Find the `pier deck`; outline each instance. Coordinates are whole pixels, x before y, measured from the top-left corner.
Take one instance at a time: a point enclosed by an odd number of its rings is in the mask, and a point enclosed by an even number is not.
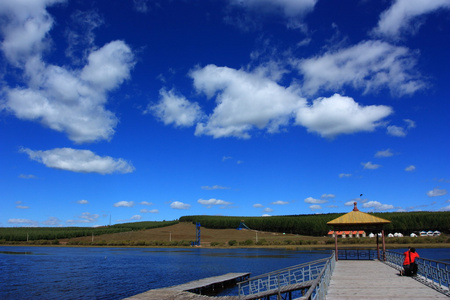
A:
[[[203,290],[213,290],[229,283],[249,278],[250,273],[229,273],[220,276],[216,276],[193,281],[183,284],[165,288],[149,290],[149,291],[126,298],[126,300],[166,300],[199,299],[204,299],[227,300],[236,299],[239,297],[228,296],[211,298],[211,297],[206,296],[194,293],[192,292],[199,292]]]
[[[417,281],[410,277],[399,276],[399,271],[379,261],[349,261],[341,260],[336,262],[335,269],[332,275],[326,299],[328,300],[379,299],[393,299],[397,300],[402,299],[450,299],[447,296]]]

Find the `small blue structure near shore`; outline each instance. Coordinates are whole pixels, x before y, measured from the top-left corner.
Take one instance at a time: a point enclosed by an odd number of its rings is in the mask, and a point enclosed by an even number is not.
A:
[[[191,243],[191,246],[200,246],[201,235],[201,231],[200,229],[201,225],[198,221],[196,224],[196,241]]]
[[[242,221],[237,229],[238,230],[247,229],[251,229]]]

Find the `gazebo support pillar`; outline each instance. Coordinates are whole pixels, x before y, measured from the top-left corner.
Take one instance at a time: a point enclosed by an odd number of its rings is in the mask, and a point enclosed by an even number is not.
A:
[[[336,229],[335,232],[335,260],[338,261],[338,237]]]
[[[383,254],[383,261],[386,261],[386,257],[385,253],[386,251],[385,238],[384,229],[382,229],[382,238]]]
[[[377,256],[378,260],[380,260],[380,256],[379,241],[379,236],[377,232],[376,236],[377,252]]]

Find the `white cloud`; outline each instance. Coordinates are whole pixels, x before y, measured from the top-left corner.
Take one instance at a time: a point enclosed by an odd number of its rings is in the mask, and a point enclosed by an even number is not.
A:
[[[433,197],[442,196],[447,194],[447,190],[445,189],[434,188],[434,189],[427,192],[427,194],[429,197]]]
[[[126,219],[120,219],[116,221],[121,222],[125,222],[134,221],[138,221],[142,219],[142,216],[138,215],[134,215],[130,218]]]
[[[411,165],[407,167],[406,166],[405,171],[411,172],[416,170],[416,167],[413,165]]]
[[[35,179],[38,178],[34,175],[30,174],[21,174],[20,173],[19,178],[26,179]]]
[[[369,161],[369,162],[364,163],[364,162],[360,164],[363,165],[364,169],[377,169],[381,167],[381,165],[377,164],[373,164],[373,163]]]
[[[262,204],[256,203],[258,204],[253,204],[253,207],[256,208],[261,208],[264,206]]]
[[[305,203],[316,204],[320,204],[328,202],[328,200],[322,199],[316,199],[312,197],[309,197],[304,200]]]
[[[200,120],[203,116],[203,114],[198,103],[192,103],[188,101],[185,97],[178,95],[177,96],[173,90],[167,92],[165,89],[160,89],[160,100],[157,104],[153,105],[149,105],[147,111],[152,113],[160,120],[166,125],[172,124],[176,127],[189,127],[194,125],[196,121]]]
[[[41,151],[35,151],[23,148],[19,151],[28,154],[29,158],[39,162],[50,168],[70,171],[74,172],[89,173],[111,174],[114,173],[130,173],[134,171],[134,167],[128,162],[120,158],[116,159],[108,156],[102,157],[97,155],[89,150],[80,150],[69,148],[56,148],[51,150]]]
[[[142,205],[146,205],[150,206],[154,204],[151,202],[145,201],[141,201],[140,204]]]
[[[394,205],[382,204],[380,202],[376,201],[368,201],[370,202],[363,203],[362,207],[365,208],[372,208],[379,211],[382,211],[394,209]]]
[[[333,194],[322,194],[321,197],[323,199],[335,198],[336,196]]]
[[[87,204],[90,203],[86,200],[78,200],[77,203],[80,204]]]
[[[304,30],[304,25],[301,21],[305,15],[313,10],[317,0],[229,0],[230,4],[254,13],[258,16],[268,14],[278,14],[284,17],[287,21],[287,26],[291,28],[300,28]],[[228,22],[234,21],[234,23],[249,22],[255,18],[247,17],[244,21],[233,19]],[[241,15],[239,14],[235,14],[232,16]]]
[[[375,155],[375,157],[390,157],[394,155],[390,149],[386,149],[386,150],[377,151]]]
[[[353,176],[351,175],[353,174],[344,173],[340,173],[339,176],[339,178],[345,178]]]
[[[230,189],[229,187],[226,187],[218,185],[213,185],[215,186],[202,186],[201,189],[206,190],[211,190]]]
[[[410,129],[413,128],[417,127],[416,126],[414,121],[408,119],[404,119],[406,126],[404,127],[393,125],[387,126],[387,134],[394,136],[401,137],[405,137]]]
[[[170,206],[171,208],[176,209],[181,209],[185,210],[190,208],[191,206],[190,204],[186,204],[182,202],[178,201],[175,201],[170,204]]]
[[[231,202],[223,201],[225,200],[213,199],[214,198],[206,200],[204,199],[199,199],[197,202],[202,205],[206,206],[209,208],[210,208],[215,205],[220,205],[224,206],[232,204]]]
[[[358,89],[364,89],[364,94],[377,92],[382,88],[388,88],[393,95],[397,96],[410,95],[414,93],[418,90],[424,88],[425,83],[420,80],[419,76],[414,69],[416,62],[414,55],[405,47],[397,47],[381,41],[364,41],[354,46],[333,52],[328,52],[321,56],[294,61],[300,72],[304,77],[303,89],[310,94],[316,94],[319,90],[334,91],[339,90],[347,86]]]
[[[405,130],[401,127],[393,125],[389,125],[391,126],[387,126],[387,134],[391,135],[392,136],[401,137],[405,137],[406,135],[406,134]]]
[[[62,225],[62,221],[59,218],[55,217],[49,217],[47,220],[42,222],[42,224],[49,226],[60,226]]]
[[[271,204],[276,205],[286,205],[290,203],[286,201],[277,200],[279,201],[272,202]]]
[[[81,69],[77,69],[70,67],[61,67],[45,63],[42,59],[44,50],[48,50],[50,42],[49,33],[53,25],[53,20],[46,10],[46,6],[62,1],[50,1],[1,1],[0,6],[0,14],[6,22],[2,22],[1,29],[4,36],[1,48],[8,62],[22,71],[24,86],[4,87],[5,99],[5,109],[13,113],[17,118],[26,120],[37,121],[43,125],[57,131],[66,133],[71,140],[77,143],[91,142],[104,139],[109,140],[114,133],[114,128],[118,122],[113,113],[105,109],[108,92],[118,87],[122,82],[130,77],[130,71],[134,65],[134,59],[131,49],[122,41],[114,41],[94,50],[89,54],[86,65]]]
[[[141,209],[140,212],[143,213],[155,213],[153,214],[159,213],[159,210],[157,209],[147,210],[149,209]]]
[[[273,212],[273,209],[266,207],[268,208],[266,208],[262,211],[267,212]]]
[[[312,210],[319,210],[323,208],[319,205],[311,205],[308,207]]]
[[[450,2],[447,0],[435,0],[431,1],[417,0],[396,0],[390,8],[382,13],[377,26],[373,31],[375,35],[394,39],[398,39],[402,34],[407,33],[414,34],[422,24],[421,20],[417,19],[423,15],[429,14],[440,9],[450,9]]]
[[[343,204],[346,206],[354,206],[354,203],[357,201],[353,200],[350,200],[352,201],[347,201],[347,202]]]
[[[134,205],[134,201],[120,201],[116,203],[115,202],[114,207],[133,207]]]
[[[7,219],[9,224],[19,225],[35,227],[36,227],[40,224],[36,221],[28,219],[16,218]]]
[[[16,208],[21,209],[29,209],[29,206],[21,205],[17,205]]]
[[[66,221],[66,223],[71,225],[75,224],[86,223],[92,223],[96,222],[99,217],[99,215],[97,214],[92,214],[88,212],[85,212],[80,215],[81,216],[76,217],[79,219],[71,219]]]
[[[233,136],[240,138],[249,138],[252,129],[264,129],[270,133],[278,132],[281,127],[288,125],[291,115],[305,100],[297,95],[295,88],[285,88],[259,74],[247,72],[226,67],[218,67],[214,65],[209,65],[203,68],[192,71],[190,75],[194,80],[194,85],[197,91],[204,93],[209,98],[216,97],[217,106],[205,122],[197,123],[195,135],[210,135],[216,138]]]
[[[440,208],[439,211],[450,211],[450,205],[447,205],[447,206]]]
[[[376,127],[381,125],[380,121],[392,113],[392,109],[388,106],[378,105],[362,106],[355,102],[352,98],[335,94],[329,98],[319,98],[313,101],[311,106],[302,108],[298,110],[296,118],[296,123],[300,124],[308,128],[308,131],[317,133],[324,137],[331,138],[340,134],[349,134],[361,131],[374,131]]]

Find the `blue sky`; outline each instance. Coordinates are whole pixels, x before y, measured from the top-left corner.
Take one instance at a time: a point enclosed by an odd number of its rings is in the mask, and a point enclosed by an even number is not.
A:
[[[450,49],[450,0],[343,1],[321,0],[216,0],[128,1],[16,0],[0,2],[1,27],[0,72],[0,175],[1,197],[0,226],[94,226],[137,221],[173,220],[185,215],[264,216],[348,212],[356,201],[360,210],[367,212],[426,211],[450,211],[449,107]]]

